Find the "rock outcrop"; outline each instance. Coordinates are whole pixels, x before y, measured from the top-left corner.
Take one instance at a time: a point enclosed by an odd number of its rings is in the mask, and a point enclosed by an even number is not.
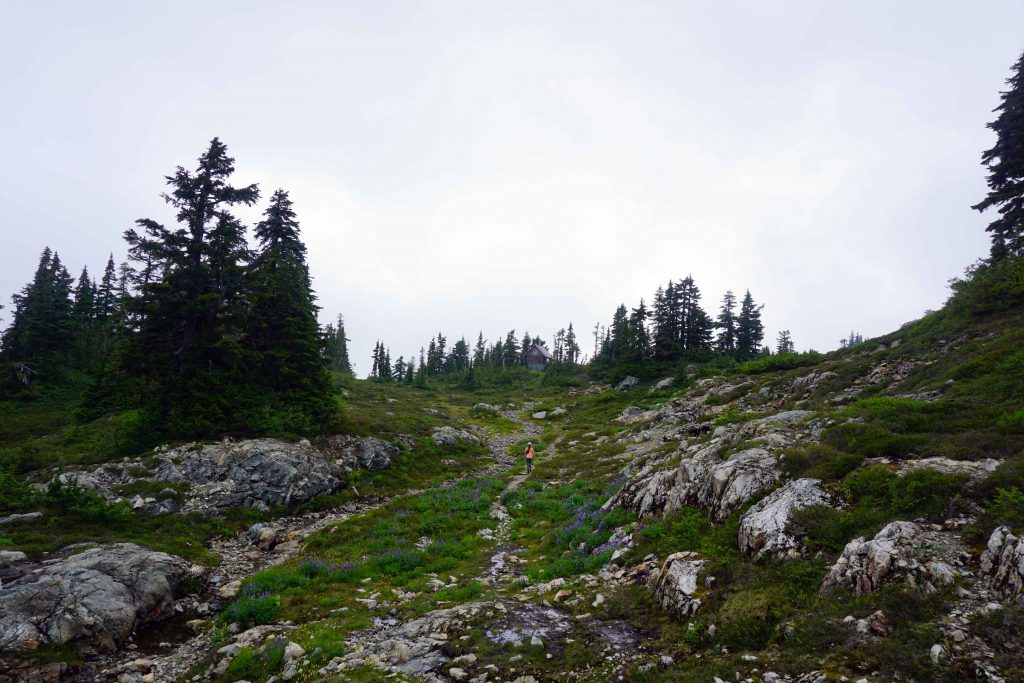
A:
[[[657,573],[652,575],[652,586],[655,599],[667,610],[674,612],[682,618],[695,615],[701,604],[701,599],[697,596],[699,575],[705,563],[697,553],[689,552],[679,552],[671,555],[666,559]]]
[[[100,651],[112,651],[140,626],[174,615],[174,597],[182,588],[191,568],[189,563],[178,557],[146,549],[130,543],[121,543],[99,548],[94,548],[42,567],[0,590],[0,651],[30,652],[45,644],[73,644]]]
[[[823,582],[822,590],[834,587],[849,587],[858,595],[874,592],[884,584],[901,581],[911,587],[933,592],[940,586],[950,584],[959,574],[949,553],[955,553],[959,545],[950,534],[930,529],[913,522],[897,521],[886,525],[870,542],[861,537],[849,542]]]
[[[370,471],[381,471],[390,467],[392,458],[398,455],[400,449],[393,444],[378,438],[343,435],[336,435],[328,439],[327,454],[335,458],[335,462],[348,472],[363,469]]]
[[[474,435],[467,431],[449,426],[437,427],[433,430],[432,438],[435,443],[440,446],[449,446],[454,445],[460,441],[470,441],[474,443],[479,443],[479,439]]]
[[[1001,461],[990,458],[975,461],[957,460],[941,457],[927,458],[903,461],[899,465],[899,473],[902,474],[921,469],[932,469],[940,473],[958,475],[976,481],[983,479],[992,474],[998,467]]]
[[[639,379],[633,375],[628,375],[615,386],[614,390],[618,392],[626,391],[638,385],[639,383]]]
[[[740,550],[751,556],[799,554],[802,543],[787,529],[793,512],[799,509],[816,505],[832,505],[836,502],[833,496],[823,489],[819,480],[806,478],[789,482],[777,489],[750,508],[742,517],[739,524],[738,539]]]
[[[185,483],[190,485],[187,499],[183,507],[184,511],[207,511],[230,507],[249,507],[263,510],[278,505],[297,505],[336,491],[343,483],[342,467],[328,460],[306,440],[290,443],[274,439],[255,439],[206,445],[191,444],[167,452],[162,458],[152,478],[159,481]]]
[[[765,449],[751,448],[740,452],[725,460],[719,458],[719,446],[713,444],[700,450],[691,457],[685,459],[676,467],[656,472],[629,482],[606,504],[606,508],[621,507],[633,510],[643,517],[668,513],[687,505],[709,509],[716,520],[722,520],[759,492],[772,485],[778,478],[777,458]]]
[[[982,554],[980,560],[980,574],[987,579],[992,589],[1003,597],[1024,605],[1024,538],[1018,538],[1005,526],[1001,526],[994,530],[988,541],[986,550]]]

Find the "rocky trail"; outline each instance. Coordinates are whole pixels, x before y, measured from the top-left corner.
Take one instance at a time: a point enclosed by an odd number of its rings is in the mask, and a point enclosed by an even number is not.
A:
[[[114,679],[129,681],[176,681],[210,652],[210,632],[205,629],[196,634],[182,623],[189,619],[200,619],[215,616],[235,595],[246,578],[265,568],[287,561],[300,553],[303,539],[324,528],[381,507],[397,498],[420,494],[426,489],[414,489],[392,497],[372,497],[347,503],[338,509],[279,518],[230,537],[214,539],[209,548],[221,558],[221,563],[209,577],[203,595],[191,596],[177,606],[180,614],[175,618],[157,623],[137,635],[120,651],[99,658],[74,677],[76,681],[102,681]],[[501,415],[519,424],[520,432],[486,435],[486,445],[491,454],[491,463],[486,467],[441,484],[441,488],[452,486],[464,479],[505,473],[518,462],[509,453],[510,447],[523,439],[539,437],[541,430],[537,425],[521,419],[513,410],[503,410]],[[499,521],[498,532],[502,547],[507,541],[510,525],[508,515],[498,500],[492,513]],[[492,566],[504,565],[506,550],[502,549],[492,559]],[[527,477],[522,474],[511,479],[507,490],[517,488]],[[532,404],[525,404],[524,408],[528,413]]]

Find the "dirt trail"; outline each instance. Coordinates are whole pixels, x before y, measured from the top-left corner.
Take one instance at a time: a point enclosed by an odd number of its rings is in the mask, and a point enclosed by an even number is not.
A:
[[[350,502],[338,509],[279,518],[267,523],[272,526],[283,530],[287,537],[294,539],[278,545],[271,550],[264,550],[253,544],[245,531],[231,537],[214,539],[209,548],[221,558],[221,564],[211,575],[205,592],[218,603],[220,589],[233,582],[240,581],[267,567],[281,563],[301,553],[302,539],[326,527],[381,507],[395,499],[421,493],[427,489],[413,489],[397,495],[368,502]],[[153,663],[154,681],[176,681],[210,651],[210,635],[205,631],[178,643],[161,643],[149,633],[138,640],[152,642],[159,646],[153,651],[126,649],[94,661],[72,679],[78,681],[111,680],[136,659],[143,658]],[[486,436],[486,444],[493,460],[488,466],[439,485],[443,487],[452,486],[465,479],[503,473],[516,465],[518,459],[509,454],[510,447],[525,438],[536,438],[542,433],[538,425],[520,419],[515,411],[505,410],[501,415],[517,423],[522,430],[512,433]],[[506,490],[515,490],[526,478],[525,473],[513,478]],[[508,514],[505,510],[506,521],[499,525],[499,531],[507,542],[509,530]],[[533,404],[525,403],[519,410],[531,411]]]

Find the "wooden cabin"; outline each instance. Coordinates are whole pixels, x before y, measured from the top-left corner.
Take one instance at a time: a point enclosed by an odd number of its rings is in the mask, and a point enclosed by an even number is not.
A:
[[[551,361],[553,357],[546,347],[540,344],[535,344],[525,353],[524,360],[527,366],[531,370],[543,370]]]

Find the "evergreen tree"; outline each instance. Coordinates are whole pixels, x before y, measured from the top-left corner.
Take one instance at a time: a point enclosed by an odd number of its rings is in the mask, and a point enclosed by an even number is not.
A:
[[[680,351],[678,326],[680,317],[674,305],[676,297],[675,285],[670,281],[667,288],[660,287],[656,290],[653,301],[651,315],[654,327],[653,344],[655,358],[666,361],[676,358]]]
[[[740,313],[737,320],[736,331],[736,347],[738,354],[742,357],[748,357],[760,352],[764,334],[763,325],[761,319],[761,310],[763,306],[756,305],[748,289],[742,301]]]
[[[300,432],[321,428],[333,415],[333,392],[327,367],[319,351],[319,329],[316,305],[306,262],[306,249],[300,237],[300,228],[288,194],[278,189],[272,196],[263,220],[254,227],[259,250],[248,273],[248,318],[246,322],[247,349],[254,353],[259,368],[258,379],[273,405],[285,405],[299,423],[290,426]],[[214,249],[212,261],[220,295],[229,298],[241,287],[241,273],[239,265],[244,257],[244,244],[235,240],[243,234],[234,221],[222,215],[212,233]]]
[[[564,342],[565,346],[565,362],[571,365],[576,365],[579,361],[581,349],[578,344],[577,338],[571,322],[566,333]]]
[[[647,328],[648,311],[642,298],[639,306],[631,311],[628,321],[628,356],[631,360],[640,361],[648,357],[650,353],[650,341]]]
[[[628,356],[629,352],[629,339],[628,318],[629,314],[624,304],[620,304],[613,317],[610,332],[609,359],[612,364],[620,362]]]
[[[525,365],[526,360],[525,359],[526,354],[532,347],[536,340],[532,339],[529,333],[526,331],[521,343],[519,357],[520,363]]]
[[[337,325],[328,325],[328,347],[326,355],[328,359],[330,368],[347,376],[353,375],[347,344],[349,340],[346,334],[343,315],[339,314],[337,320]]]
[[[486,344],[481,331],[478,335],[478,339],[475,346],[472,364],[476,367],[483,367],[485,364],[486,348]]]
[[[113,253],[108,259],[96,296],[96,319],[102,323],[107,323],[114,319],[119,304],[117,294],[117,281]]]
[[[997,134],[996,144],[982,154],[982,163],[988,170],[987,183],[990,189],[985,199],[971,208],[982,211],[994,206],[998,208],[999,217],[989,224],[986,229],[991,235],[991,261],[997,261],[1008,256],[1024,254],[1024,53],[1012,66],[1012,73],[1007,82],[1009,89],[1001,94],[1001,104],[996,108],[997,118],[987,126]]]
[[[470,367],[470,356],[469,347],[464,337],[453,345],[451,353],[449,357],[451,369],[456,372],[466,369]]]
[[[719,331],[716,341],[718,350],[729,353],[735,352],[737,343],[737,323],[735,313],[736,299],[731,290],[724,295],[716,325]]]
[[[54,378],[69,359],[73,340],[75,303],[72,296],[73,279],[61,262],[57,254],[46,248],[42,253],[32,281],[12,298],[14,305],[12,322],[3,334],[1,347],[4,360],[13,362],[36,365],[31,372],[42,373],[41,377]]]
[[[396,381],[400,382],[404,379],[406,372],[406,364],[403,356],[400,355],[393,365],[392,378]]]
[[[235,168],[226,148],[216,137],[200,158],[195,172],[179,167],[167,180],[170,190],[162,196],[175,209],[180,228],[169,229],[150,219],[137,220],[141,233],[131,229],[125,233],[130,256],[144,268],[139,302],[133,305],[139,317],[139,332],[126,359],[127,374],[152,383],[146,393],[146,414],[155,433],[162,429],[191,437],[250,429],[252,398],[240,341],[245,309],[236,265],[244,239],[241,227],[230,213],[231,206],[253,204],[259,197],[257,186],[235,187],[228,182]]]
[[[517,341],[515,337],[515,330],[511,330],[507,335],[504,343],[504,347],[502,351],[502,366],[508,368],[514,367],[520,364],[521,356],[518,349]]]
[[[793,341],[789,330],[783,330],[778,333],[776,348],[778,354],[787,353],[795,353],[795,345]]]
[[[94,284],[90,280],[87,268],[83,268],[74,291],[74,312],[77,322],[84,327],[90,327],[95,316],[96,292]]]

